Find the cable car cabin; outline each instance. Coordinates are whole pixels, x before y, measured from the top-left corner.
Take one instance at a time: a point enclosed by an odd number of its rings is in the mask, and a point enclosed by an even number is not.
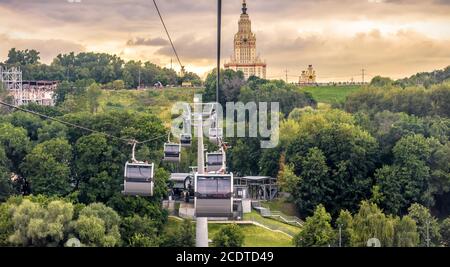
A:
[[[163,160],[169,162],[180,162],[181,160],[181,144],[167,143],[164,145],[164,156]]]
[[[180,138],[180,142],[182,147],[190,147],[192,143],[192,135],[190,134],[182,134]]]
[[[216,172],[220,170],[223,166],[223,153],[219,152],[216,152],[212,153],[207,153],[206,156],[206,167],[208,172]]]
[[[223,137],[222,128],[210,128],[209,133],[209,139],[211,143],[218,144],[220,139]]]
[[[139,196],[153,196],[154,180],[153,182],[154,170],[154,164],[142,163],[129,163],[127,162],[125,166],[124,175],[124,191],[122,192],[124,195]]]
[[[196,173],[194,178],[195,192],[195,209],[197,217],[205,217],[228,218],[232,217],[233,211],[233,174],[200,174]]]

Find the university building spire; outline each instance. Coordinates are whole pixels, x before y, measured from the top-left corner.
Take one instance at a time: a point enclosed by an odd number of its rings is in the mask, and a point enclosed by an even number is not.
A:
[[[238,23],[238,31],[235,35],[234,40],[234,52],[230,62],[224,65],[226,69],[232,69],[236,71],[243,71],[245,78],[249,78],[251,76],[257,76],[262,78],[266,78],[266,66],[265,62],[260,59],[257,53],[256,48],[256,35],[252,31],[252,26],[251,22],[250,17],[247,12],[247,5],[246,0],[243,0],[242,5],[242,12],[240,16]]]

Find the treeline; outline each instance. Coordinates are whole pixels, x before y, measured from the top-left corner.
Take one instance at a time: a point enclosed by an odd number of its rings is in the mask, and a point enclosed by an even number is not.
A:
[[[400,79],[396,81],[395,80],[395,85],[402,86],[400,87],[404,88],[412,86],[425,86],[423,87],[428,88],[432,85],[439,84],[449,80],[450,78],[450,66],[449,66],[442,70],[437,70],[430,72],[424,72],[418,73],[408,78]]]
[[[182,77],[178,76],[174,70],[160,67],[150,62],[132,61],[126,61],[115,55],[111,55],[104,53],[85,52],[77,54],[72,52],[68,54],[59,54],[49,66],[40,62],[39,52],[35,50],[17,50],[13,47],[8,54],[8,58],[2,65],[9,67],[20,67],[23,72],[23,80],[47,80],[66,81],[74,83],[81,80],[92,80],[108,89],[129,89],[136,88],[140,85],[143,87],[150,87],[159,82],[164,85],[181,85],[182,82],[191,82],[195,85],[200,85],[201,81],[197,74],[191,73],[187,73]]]
[[[362,201],[358,210],[353,214],[347,210],[341,210],[335,221],[333,221],[331,216],[326,210],[323,205],[318,205],[315,209],[314,214],[306,219],[306,222],[302,230],[294,239],[294,244],[299,247],[322,247],[331,246],[354,247],[380,246],[383,247],[425,247],[450,246],[450,217],[440,222],[436,218],[431,215],[430,210],[419,204],[412,204],[408,209],[408,213],[403,216],[388,216],[375,204],[368,201]]]
[[[434,85],[427,89],[420,87],[412,87],[403,89],[392,87],[369,87],[361,91],[348,96],[344,105],[344,109],[349,112],[354,113],[361,111],[368,113],[375,113],[387,110],[394,112],[403,112],[411,115],[422,116],[433,116],[450,117],[450,88],[449,83]]]
[[[248,80],[245,80],[243,72],[230,70],[221,70],[221,78],[219,92],[219,103],[225,108],[227,102],[242,102],[244,103],[253,102],[257,103],[262,102],[278,102],[280,106],[280,111],[286,115],[295,108],[309,106],[316,107],[317,103],[310,93],[302,91],[294,85],[288,84],[281,80],[269,80],[261,79],[255,76],[250,77]],[[217,75],[215,69],[207,77],[205,83],[205,91],[203,95],[204,100],[213,102],[216,101],[216,89]]]

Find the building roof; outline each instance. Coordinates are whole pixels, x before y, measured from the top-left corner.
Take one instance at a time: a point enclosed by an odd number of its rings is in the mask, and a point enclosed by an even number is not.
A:
[[[184,182],[186,178],[190,176],[190,174],[188,173],[171,173],[170,179],[168,180],[178,182]]]

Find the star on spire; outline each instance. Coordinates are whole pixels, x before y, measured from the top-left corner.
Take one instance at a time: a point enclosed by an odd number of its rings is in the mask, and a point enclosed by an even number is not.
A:
[[[242,14],[247,14],[247,7],[246,0],[243,0],[242,9]]]

